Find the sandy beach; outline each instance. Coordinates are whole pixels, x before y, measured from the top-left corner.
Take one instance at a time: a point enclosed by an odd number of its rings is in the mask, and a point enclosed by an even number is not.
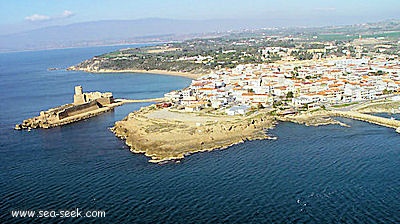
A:
[[[102,69],[79,68],[75,66],[72,66],[67,69],[69,70],[78,70],[87,72],[92,73],[136,73],[155,74],[166,75],[173,76],[177,76],[184,77],[192,79],[196,79],[206,74],[200,74],[185,72],[179,72],[163,70],[136,70],[132,69],[122,70]]]

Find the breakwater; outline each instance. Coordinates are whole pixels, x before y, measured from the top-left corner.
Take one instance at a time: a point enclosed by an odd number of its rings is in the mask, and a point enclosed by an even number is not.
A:
[[[381,117],[376,116],[368,114],[365,114],[353,111],[335,111],[331,113],[333,114],[331,115],[336,116],[344,117],[357,120],[363,121],[378,125],[396,129],[397,132],[400,132],[400,121]]]
[[[129,103],[137,103],[154,102],[161,102],[165,101],[165,98],[152,98],[150,99],[115,99],[116,102]]]

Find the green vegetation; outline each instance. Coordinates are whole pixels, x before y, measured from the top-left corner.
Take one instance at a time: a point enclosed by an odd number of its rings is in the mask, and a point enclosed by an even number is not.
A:
[[[371,34],[363,36],[365,38],[380,38],[384,37],[382,38],[395,39],[399,39],[400,37],[400,31],[395,31],[393,32],[387,32],[375,34]]]
[[[289,91],[286,96],[287,99],[290,99],[294,97],[294,95],[292,91]]]
[[[359,38],[359,36],[358,35],[340,34],[321,34],[317,36],[317,40],[322,41],[346,41],[353,40]]]
[[[384,95],[391,94],[394,92],[391,90],[384,89],[383,92]]]
[[[278,61],[285,57],[291,56],[294,60],[308,60],[316,58],[328,58],[334,56],[340,57],[347,55],[354,57],[365,56],[374,57],[375,53],[383,52],[389,55],[400,55],[400,47],[398,43],[400,36],[400,21],[390,21],[381,23],[334,27],[310,28],[298,28],[266,29],[218,34],[213,37],[201,39],[194,39],[181,42],[177,42],[139,48],[124,49],[98,56],[90,60],[83,62],[76,67],[81,68],[91,68],[95,71],[101,69],[118,71],[123,70],[162,70],[180,72],[205,73],[224,68],[231,69],[240,64],[251,64],[270,63]],[[357,48],[352,41],[357,39],[361,36],[363,38],[376,38],[369,43],[362,45],[362,49]],[[291,73],[295,77],[299,76],[299,68],[295,68]],[[380,44],[384,47],[374,47]]]
[[[390,112],[393,110],[397,110],[400,106],[400,101],[393,101],[385,100],[385,101],[378,102],[380,101],[370,103],[362,107],[358,108],[357,107],[357,111],[363,112],[380,111],[385,111]]]

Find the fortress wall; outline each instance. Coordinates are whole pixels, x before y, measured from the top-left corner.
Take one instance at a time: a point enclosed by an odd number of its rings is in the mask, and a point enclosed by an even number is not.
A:
[[[71,116],[86,112],[92,111],[97,109],[101,107],[99,105],[96,100],[91,102],[87,103],[71,107],[67,108],[62,112],[59,113],[59,119],[62,119]]]
[[[60,120],[65,118],[68,117],[68,113],[64,110],[63,111],[58,113],[58,119]]]
[[[49,128],[67,124],[89,118],[105,112],[109,111],[118,106],[121,106],[124,102],[115,103],[111,92],[102,93],[100,92],[95,92],[83,93],[82,86],[75,86],[74,102],[53,108],[46,111],[41,111],[39,116],[32,118],[27,119],[22,122],[22,124],[17,124],[15,128],[17,130],[25,129],[30,128]]]
[[[113,98],[111,97],[104,98],[104,97],[102,98],[98,98],[97,101],[99,103],[103,106],[106,105],[113,103]]]
[[[92,101],[102,97],[102,93],[100,92],[87,92],[89,93],[84,93],[86,101]]]

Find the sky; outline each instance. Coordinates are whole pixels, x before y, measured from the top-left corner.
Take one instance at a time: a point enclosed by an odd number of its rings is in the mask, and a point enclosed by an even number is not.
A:
[[[400,19],[400,0],[394,0],[266,0],[138,0],[0,0],[0,34],[12,33],[44,27],[91,21],[108,20],[125,20],[149,18],[188,19],[194,20],[217,19],[267,20],[272,24],[276,23],[276,26],[311,26],[351,24],[380,21],[388,19]]]

